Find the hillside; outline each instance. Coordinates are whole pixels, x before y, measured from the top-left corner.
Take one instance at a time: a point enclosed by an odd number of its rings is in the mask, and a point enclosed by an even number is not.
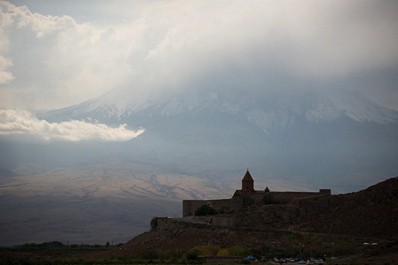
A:
[[[307,220],[303,219],[309,223],[301,225],[307,230],[320,231],[330,233],[372,237],[398,240],[398,204],[398,176],[382,182],[359,192],[333,196],[328,199],[321,199],[317,201],[303,201],[299,202],[299,208],[304,209],[308,215]]]
[[[245,209],[240,212],[227,215],[200,217],[191,217],[179,219],[167,218],[154,218],[151,223],[152,229],[134,238],[124,245],[118,252],[128,255],[137,255],[149,249],[155,250],[188,249],[199,246],[212,245],[228,248],[238,246],[246,248],[259,250],[265,247],[272,247],[280,249],[289,249],[300,244],[306,245],[310,249],[324,248],[323,251],[331,251],[331,244],[337,244],[333,247],[335,254],[349,254],[363,247],[362,242],[375,242],[383,249],[389,249],[398,239],[398,180],[397,176],[358,192],[313,199],[303,199],[287,204],[264,205],[259,207]],[[230,218],[232,225],[217,225],[217,218]],[[204,221],[212,217],[213,223]]]

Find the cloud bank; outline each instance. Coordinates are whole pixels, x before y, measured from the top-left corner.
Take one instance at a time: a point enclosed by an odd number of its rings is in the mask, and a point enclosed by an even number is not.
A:
[[[98,96],[114,88],[121,86],[130,90],[138,97],[146,93],[157,93],[166,90],[184,90],[209,86],[215,86],[227,90],[233,88],[249,90],[253,87],[265,90],[293,86],[297,87],[309,85],[320,88],[327,82],[344,83],[347,88],[367,89],[375,95],[389,92],[385,99],[397,94],[398,37],[396,33],[398,5],[396,1],[380,1],[376,4],[370,0],[281,1],[254,0],[248,1],[143,1],[119,1],[57,2],[47,3],[44,15],[38,7],[35,12],[30,11],[38,5],[31,1],[26,1],[28,6],[18,6],[8,2],[0,2],[0,94],[4,108],[48,109],[64,107]],[[360,80],[370,73],[376,73],[372,86],[366,87]],[[66,10],[64,15],[60,15],[62,8]]]
[[[125,124],[118,126],[120,127],[112,128],[103,124],[95,124],[84,121],[73,120],[57,123],[51,123],[44,120],[40,120],[31,113],[26,111],[11,110],[0,110],[0,135],[13,135],[28,136],[48,141],[56,140],[67,141],[85,141],[89,140],[102,141],[128,141],[137,137],[143,133],[145,129],[140,129],[136,131],[128,130]]]

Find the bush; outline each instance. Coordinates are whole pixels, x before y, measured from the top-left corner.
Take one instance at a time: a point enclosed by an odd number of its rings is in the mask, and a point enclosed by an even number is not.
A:
[[[217,256],[230,256],[229,250],[226,248],[220,248],[217,254]]]
[[[221,247],[214,245],[212,245],[208,244],[210,245],[206,245],[195,247],[195,248],[198,252],[200,255],[209,256],[216,256],[220,248]]]
[[[206,204],[201,206],[194,212],[195,216],[202,216],[213,215],[217,214],[217,211],[213,208]]]
[[[244,207],[248,207],[254,205],[255,202],[254,199],[249,196],[244,196],[243,199],[243,205]]]
[[[263,197],[263,203],[266,204],[276,204],[280,203],[278,201],[274,199],[272,195],[268,193],[266,193]]]
[[[186,258],[188,261],[199,260],[199,252],[197,250],[193,249],[189,251],[186,254]]]

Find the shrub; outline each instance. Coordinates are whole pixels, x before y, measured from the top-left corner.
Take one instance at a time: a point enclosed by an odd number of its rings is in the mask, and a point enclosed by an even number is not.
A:
[[[217,256],[230,256],[229,250],[226,248],[220,248],[217,254]]]
[[[213,208],[206,204],[201,206],[195,211],[195,216],[202,216],[213,215],[217,214],[217,211]]]
[[[243,206],[246,207],[250,206],[254,204],[254,199],[249,196],[244,196],[243,199]]]
[[[219,251],[220,247],[215,245],[212,245],[208,244],[210,245],[206,245],[195,247],[195,248],[199,253],[200,255],[209,256],[213,256],[217,255],[218,251]]]
[[[188,261],[199,260],[199,252],[197,250],[193,249],[189,251],[186,254],[186,258]]]
[[[266,204],[278,204],[279,202],[273,198],[273,197],[270,193],[266,193],[265,195],[264,193],[263,199],[263,203]]]

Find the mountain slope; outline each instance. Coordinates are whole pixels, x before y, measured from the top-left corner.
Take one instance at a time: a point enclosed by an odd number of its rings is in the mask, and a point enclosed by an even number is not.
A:
[[[87,119],[116,126],[124,122],[131,128],[143,127],[147,130],[129,147],[134,149],[134,153],[126,151],[127,156],[154,158],[162,162],[180,165],[182,169],[191,172],[211,170],[229,170],[237,166],[256,168],[260,176],[271,176],[301,181],[305,179],[317,186],[323,183],[341,191],[351,190],[398,173],[398,113],[377,105],[358,93],[340,90],[285,90],[254,94],[222,90],[191,90],[158,94],[149,94],[144,97],[135,95],[133,90],[126,89],[113,91],[101,97],[64,109],[46,113],[43,117],[50,120]],[[367,179],[379,175],[378,179]]]
[[[373,122],[382,123],[393,122],[398,119],[398,113],[378,105],[357,92],[352,92],[337,89],[332,91],[324,90],[309,90],[305,91],[295,90],[256,94],[228,93],[228,91],[211,91],[207,90],[201,91],[174,92],[150,95],[143,98],[139,97],[129,90],[122,91],[116,90],[102,96],[68,108],[49,112],[44,115],[47,119],[78,119],[90,118],[105,122],[121,122],[125,121],[134,122],[129,117],[150,119],[155,119],[159,117],[165,118],[173,116],[184,115],[192,118],[204,116],[209,112],[239,115],[266,131],[266,128],[272,126],[285,127],[300,115],[310,122],[328,121],[343,117],[347,117],[353,120],[361,122]]]

